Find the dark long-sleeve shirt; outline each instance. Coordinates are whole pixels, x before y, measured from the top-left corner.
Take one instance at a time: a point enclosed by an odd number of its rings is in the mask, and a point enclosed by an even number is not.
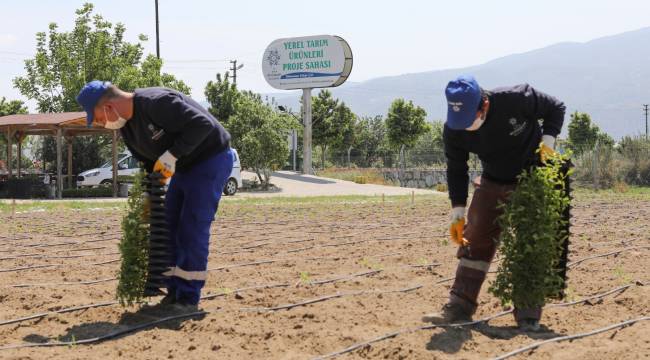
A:
[[[178,159],[176,166],[178,172],[185,171],[195,164],[208,157],[224,150],[229,146],[230,134],[206,109],[189,97],[175,90],[154,87],[135,90],[133,116],[120,131],[128,148],[137,159],[144,162],[146,167],[151,170],[155,161],[167,150]]]
[[[477,131],[455,130],[445,126],[443,133],[445,152],[447,159],[447,175],[449,194],[453,206],[466,206],[469,180],[467,163],[470,153],[477,154],[482,163],[484,178],[500,183],[515,183],[518,175],[526,168],[535,164],[535,152],[541,140],[542,134],[557,137],[561,130],[564,121],[565,107],[563,103],[555,98],[537,90],[527,84],[498,88],[487,92],[490,105],[485,122]]]

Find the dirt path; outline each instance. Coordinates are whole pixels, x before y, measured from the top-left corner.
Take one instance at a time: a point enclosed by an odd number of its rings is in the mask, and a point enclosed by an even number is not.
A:
[[[224,203],[212,232],[210,272],[204,294],[214,296],[201,304],[209,313],[197,318],[170,321],[107,341],[83,345],[84,339],[108,334],[167,315],[159,311],[126,310],[113,303],[118,265],[117,247],[121,214],[118,210],[30,212],[0,217],[0,358],[7,359],[214,359],[308,359],[340,351],[350,346],[394,332],[421,326],[420,316],[444,304],[456,264],[454,247],[446,242],[448,201],[442,196],[418,197],[415,206],[409,200],[388,198],[383,207],[380,200],[278,203]],[[584,332],[641,316],[650,316],[650,260],[649,224],[645,219],[650,209],[648,198],[621,198],[583,197],[575,201],[572,262],[587,258],[570,269],[569,300],[577,300],[627,285],[632,286],[590,302],[546,309],[543,319],[546,331],[526,334],[515,329],[511,315],[505,315],[480,326],[412,331],[361,348],[339,358],[484,359],[494,357],[538,341],[557,336]],[[574,341],[547,345],[514,358],[552,359],[635,359],[650,355],[650,321],[645,321],[625,328]],[[476,319],[503,311],[497,300],[487,293],[484,286]],[[50,341],[71,341],[69,346],[3,349],[12,345],[41,344]],[[60,314],[55,312],[89,303],[104,305]],[[47,313],[37,318],[5,324],[7,320]],[[306,305],[274,310],[279,306],[310,302]],[[621,253],[597,258],[592,257],[617,251]]]

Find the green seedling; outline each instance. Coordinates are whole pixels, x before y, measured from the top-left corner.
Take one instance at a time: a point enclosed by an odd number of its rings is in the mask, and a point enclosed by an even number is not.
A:
[[[143,195],[144,191],[144,187],[142,182],[144,178],[144,172],[140,171],[135,177],[128,200],[127,211],[122,220],[122,226],[123,234],[119,246],[119,250],[121,254],[121,264],[117,289],[117,298],[122,306],[130,306],[142,302],[147,275],[149,253],[148,224],[148,216],[145,201]]]
[[[569,235],[561,232],[566,222],[562,215],[569,203],[569,199],[564,190],[565,179],[561,169],[561,163],[568,159],[558,154],[544,166],[540,166],[526,171],[520,175],[517,188],[511,195],[507,203],[500,205],[504,212],[497,220],[502,230],[500,237],[500,252],[503,259],[497,271],[496,280],[491,284],[489,291],[501,300],[502,304],[512,303],[519,308],[532,308],[544,306],[547,299],[554,297],[562,291],[563,281],[557,269],[561,256],[563,240]]]
[[[623,284],[627,284],[632,282],[632,278],[625,272],[621,266],[617,266],[614,270],[614,274]]]
[[[307,284],[311,281],[309,273],[305,271],[301,271],[303,272],[300,272],[300,281],[305,284]]]

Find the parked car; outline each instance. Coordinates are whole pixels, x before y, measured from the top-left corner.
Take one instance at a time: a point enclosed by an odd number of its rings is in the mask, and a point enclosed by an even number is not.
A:
[[[112,162],[107,162],[100,167],[84,171],[77,176],[77,186],[89,186],[108,185],[112,184]],[[235,194],[242,185],[240,160],[237,151],[233,149],[235,156],[233,169],[227,182],[223,190],[223,194],[230,196]],[[135,175],[139,170],[139,162],[129,153],[119,154],[117,165],[118,165],[118,176],[129,175]]]
[[[77,178],[77,186],[89,186],[108,185],[112,184],[112,162],[108,162],[97,168],[87,170],[79,174]],[[118,176],[129,175],[135,175],[139,170],[139,162],[129,153],[119,154],[117,163],[118,167]]]

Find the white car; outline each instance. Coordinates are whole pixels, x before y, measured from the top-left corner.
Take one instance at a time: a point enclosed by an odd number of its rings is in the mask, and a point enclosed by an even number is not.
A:
[[[99,168],[90,169],[79,174],[77,178],[77,186],[89,186],[108,185],[112,184],[112,162],[107,162]],[[118,176],[127,175],[135,175],[139,170],[139,163],[130,153],[128,153],[118,155]]]
[[[77,179],[77,186],[89,186],[108,185],[112,184],[112,167],[111,162],[107,162],[99,168],[91,169],[80,173]],[[235,157],[232,171],[229,178],[224,187],[223,193],[230,196],[235,194],[242,185],[240,160],[237,151],[233,149]],[[118,156],[118,176],[127,175],[135,175],[139,170],[139,162],[129,152]]]

